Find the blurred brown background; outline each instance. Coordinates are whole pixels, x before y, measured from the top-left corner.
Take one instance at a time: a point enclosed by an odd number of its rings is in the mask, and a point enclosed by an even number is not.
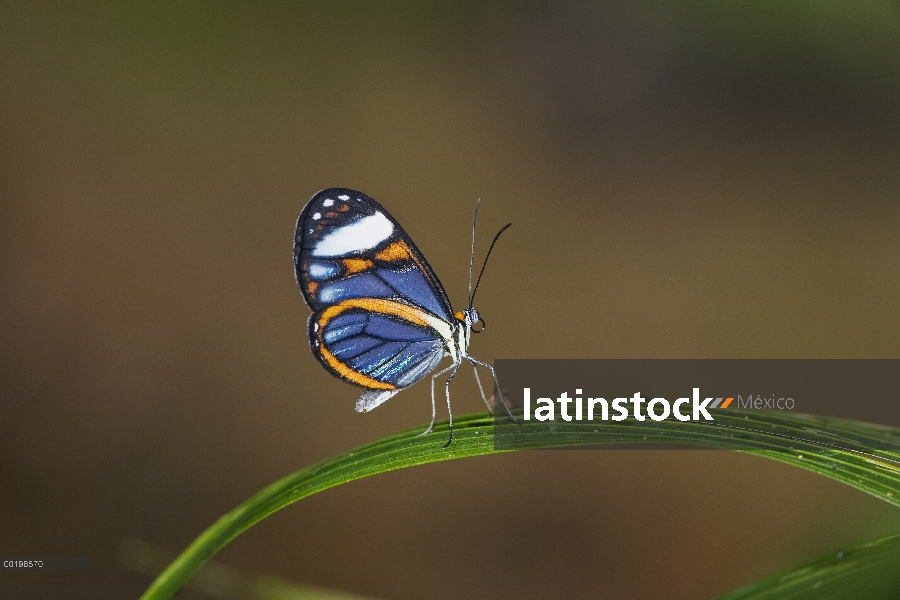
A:
[[[477,303],[490,328],[473,342],[472,355],[490,361],[500,357],[900,357],[900,8],[895,1],[853,2],[513,3],[509,2],[81,3],[4,2],[0,7],[0,337],[0,555],[90,556],[90,572],[0,572],[4,598],[136,598],[151,581],[122,567],[116,549],[129,537],[180,550],[216,518],[276,478],[361,443],[428,421],[428,387],[419,385],[367,415],[352,411],[359,391],[328,376],[310,353],[304,332],[308,311],[292,279],[291,244],[293,224],[306,199],[324,187],[359,188],[385,205],[423,250],[458,308],[465,302],[471,210],[482,197],[480,257],[497,227],[514,222],[492,256]],[[236,539],[217,558],[244,569],[386,598],[522,597],[708,598],[818,555],[900,529],[900,511],[840,484],[759,458],[724,452],[548,451],[455,461],[391,473],[345,485],[295,504]],[[469,371],[453,382],[457,415],[483,408]]]

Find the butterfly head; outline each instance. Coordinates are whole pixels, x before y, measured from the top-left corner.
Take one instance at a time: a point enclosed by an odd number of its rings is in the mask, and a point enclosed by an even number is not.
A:
[[[476,308],[470,306],[464,311],[455,313],[456,319],[461,322],[462,326],[468,331],[472,331],[474,333],[479,333],[485,328],[485,321],[480,316]],[[479,325],[477,329],[475,325]]]

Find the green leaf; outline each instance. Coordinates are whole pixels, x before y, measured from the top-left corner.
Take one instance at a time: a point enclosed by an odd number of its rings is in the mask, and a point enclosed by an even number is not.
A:
[[[376,599],[336,590],[293,583],[274,576],[245,571],[211,560],[203,566],[187,584],[187,587],[215,598],[234,600],[374,600]],[[127,539],[119,547],[119,557],[125,568],[153,577],[159,574],[177,555],[173,552],[137,539]]]
[[[483,455],[529,447],[595,446],[609,444],[672,444],[738,450],[774,459],[827,476],[900,506],[900,430],[838,419],[734,409],[713,411],[715,422],[645,421],[627,420],[622,422],[582,423],[577,422],[527,426],[503,425],[498,431],[507,450],[495,450],[493,417],[487,413],[458,418],[454,423],[453,443],[445,448],[448,432],[447,422],[437,424],[432,434],[422,436],[419,429],[393,435],[363,446],[292,474],[270,485],[221,518],[198,537],[157,579],[143,595],[142,600],[171,599],[207,560],[238,535],[263,518],[298,500],[337,485],[375,474],[412,466],[453,459]]]
[[[811,600],[843,600],[847,598],[864,598],[868,600],[893,599],[900,597],[900,533],[854,546],[805,563],[722,596],[718,600],[768,600],[772,599]]]

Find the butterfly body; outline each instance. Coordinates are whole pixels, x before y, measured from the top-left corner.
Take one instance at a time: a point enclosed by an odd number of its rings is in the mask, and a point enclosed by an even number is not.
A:
[[[356,411],[367,412],[423,378],[437,367],[443,358],[450,357],[452,365],[432,377],[432,424],[434,420],[434,377],[452,370],[447,382],[447,397],[449,410],[449,382],[463,360],[492,368],[468,356],[467,351],[473,325],[479,321],[479,315],[472,306],[454,315],[446,293],[427,261],[403,229],[383,207],[365,194],[344,188],[333,188],[319,192],[311,198],[299,216],[295,233],[293,256],[297,281],[306,302],[313,312],[308,323],[308,336],[313,352],[324,367],[336,376],[366,390],[356,404]]]

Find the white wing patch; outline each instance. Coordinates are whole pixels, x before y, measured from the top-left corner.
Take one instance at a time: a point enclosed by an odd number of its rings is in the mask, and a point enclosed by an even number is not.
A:
[[[368,412],[386,401],[398,393],[399,389],[393,390],[368,390],[361,395],[356,404],[355,412]]]
[[[373,215],[364,217],[352,223],[336,229],[322,238],[314,247],[311,252],[312,256],[329,257],[340,257],[352,252],[356,252],[373,248],[392,235],[394,227],[390,220],[381,212],[377,212]]]

